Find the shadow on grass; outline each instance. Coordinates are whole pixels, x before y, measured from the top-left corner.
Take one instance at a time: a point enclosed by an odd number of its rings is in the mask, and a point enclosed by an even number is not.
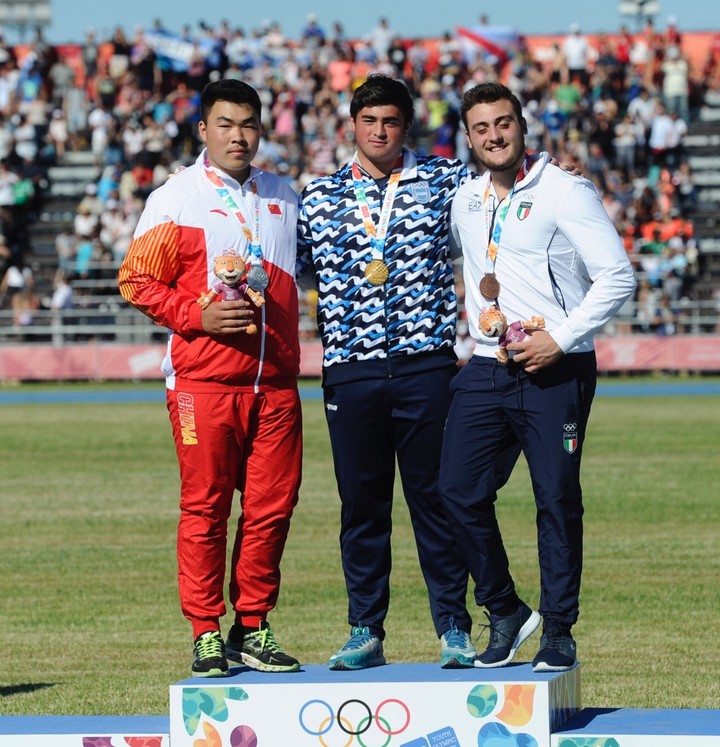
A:
[[[8,697],[19,694],[30,693],[52,687],[56,686],[56,683],[44,683],[28,683],[9,686],[0,686],[0,697]]]

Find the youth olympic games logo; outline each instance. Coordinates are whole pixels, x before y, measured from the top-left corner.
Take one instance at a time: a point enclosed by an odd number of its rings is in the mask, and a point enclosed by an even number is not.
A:
[[[368,704],[358,699],[348,699],[341,704],[336,713],[330,704],[322,700],[314,699],[306,702],[300,710],[299,721],[301,728],[308,734],[318,737],[321,747],[349,747],[355,738],[360,747],[388,747],[393,736],[400,734],[408,728],[410,723],[410,711],[405,703],[397,699],[386,699],[379,703],[374,712]],[[323,738],[330,733],[336,725],[349,738],[341,745],[331,745]],[[380,732],[386,740],[380,744],[368,743],[362,739],[370,735],[371,727],[373,733]]]

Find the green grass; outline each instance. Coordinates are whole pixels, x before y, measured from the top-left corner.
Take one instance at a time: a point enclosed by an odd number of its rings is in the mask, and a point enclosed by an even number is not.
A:
[[[0,405],[0,622],[4,661],[0,673],[0,714],[166,714],[169,685],[189,675],[192,636],[177,601],[174,550],[178,487],[177,468],[165,406],[161,404]],[[583,705],[601,707],[715,708],[720,701],[720,620],[717,616],[720,526],[717,493],[720,397],[621,399],[599,397],[595,403],[584,460],[586,555],[580,621],[575,629],[583,671]],[[304,406],[306,438],[304,483],[285,554],[281,598],[270,620],[282,645],[305,663],[320,664],[346,639],[346,600],[338,553],[339,510],[321,402],[308,400]],[[385,651],[390,661],[436,661],[438,653],[404,503],[398,490],[395,515],[393,591]],[[537,603],[538,583],[533,504],[525,465],[520,463],[499,501],[498,510],[519,591],[530,603]],[[533,657],[537,634],[519,651],[521,661]],[[477,636],[485,616],[473,605]]]

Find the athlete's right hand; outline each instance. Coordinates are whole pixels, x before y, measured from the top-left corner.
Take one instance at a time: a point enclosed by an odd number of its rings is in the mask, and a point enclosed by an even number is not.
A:
[[[236,301],[220,301],[211,303],[207,308],[202,311],[202,323],[204,331],[210,335],[229,335],[247,332],[248,327],[254,322],[254,313],[249,302],[244,300]]]

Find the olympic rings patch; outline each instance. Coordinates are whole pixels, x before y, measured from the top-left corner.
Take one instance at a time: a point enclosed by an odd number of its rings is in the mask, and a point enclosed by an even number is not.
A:
[[[318,737],[322,747],[330,747],[323,737],[336,726],[349,737],[342,747],[349,747],[355,738],[360,747],[371,747],[362,739],[373,727],[388,738],[378,747],[388,747],[393,736],[400,734],[409,727],[411,718],[408,706],[398,699],[385,699],[374,710],[365,702],[358,699],[348,699],[341,704],[336,712],[330,704],[323,700],[313,699],[306,702],[300,710],[299,721],[301,728],[308,734]]]

